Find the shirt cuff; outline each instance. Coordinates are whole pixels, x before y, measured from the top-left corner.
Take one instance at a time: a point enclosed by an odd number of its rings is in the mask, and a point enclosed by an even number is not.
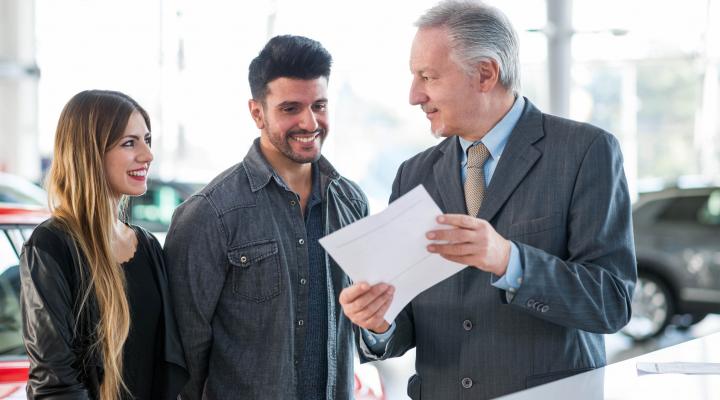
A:
[[[511,252],[507,268],[506,273],[494,282],[491,284],[495,287],[514,294],[522,285],[523,273],[522,265],[520,260],[519,249],[515,243],[511,242]]]
[[[362,328],[360,329],[364,342],[367,346],[369,350],[377,355],[381,355],[385,353],[387,342],[394,332],[396,326],[394,322],[393,322],[387,331],[383,333],[378,334]]]

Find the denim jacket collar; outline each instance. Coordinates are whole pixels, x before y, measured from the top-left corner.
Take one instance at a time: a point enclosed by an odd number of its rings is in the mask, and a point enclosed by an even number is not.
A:
[[[262,153],[260,146],[260,138],[256,138],[253,144],[250,148],[245,158],[243,163],[247,172],[251,190],[256,192],[264,187],[269,183],[270,179],[274,177],[279,184],[287,188],[284,182],[276,173],[270,164]],[[323,194],[329,182],[340,178],[339,174],[329,162],[323,156],[313,165],[319,168],[320,176],[320,183]]]

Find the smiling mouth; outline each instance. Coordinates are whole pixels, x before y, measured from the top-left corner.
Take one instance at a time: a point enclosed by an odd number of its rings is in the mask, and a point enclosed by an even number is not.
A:
[[[307,136],[291,136],[290,139],[303,143],[310,143],[316,140],[319,136],[319,134],[313,134],[315,135]]]
[[[438,109],[422,105],[424,106],[421,106],[422,111],[426,113],[426,115],[430,116],[430,115],[435,113],[438,112]]]
[[[148,169],[140,169],[138,170],[134,170],[127,173],[130,178],[134,180],[143,181],[146,179],[148,173]]]

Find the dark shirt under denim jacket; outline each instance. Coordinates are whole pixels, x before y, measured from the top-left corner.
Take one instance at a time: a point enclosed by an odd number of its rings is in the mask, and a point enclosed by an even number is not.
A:
[[[184,399],[299,399],[308,389],[307,385],[299,385],[297,380],[311,378],[304,369],[308,359],[318,361],[317,353],[308,358],[304,353],[306,348],[317,348],[317,344],[307,338],[307,329],[320,326],[310,314],[312,304],[324,304],[327,309],[325,363],[319,362],[327,371],[325,399],[351,399],[353,386],[353,347],[351,323],[344,315],[338,301],[340,291],[351,281],[329,256],[309,242],[317,239],[317,212],[322,218],[322,229],[325,235],[366,216],[368,212],[367,199],[356,184],[340,176],[325,158],[321,157],[313,166],[313,190],[320,202],[309,200],[307,221],[301,211],[298,196],[287,187],[265,159],[256,140],[243,161],[220,175],[176,209],[165,244],[172,298],[191,378],[181,394]],[[310,296],[312,280],[325,279],[326,296]],[[313,273],[312,260],[320,260],[321,273]]]

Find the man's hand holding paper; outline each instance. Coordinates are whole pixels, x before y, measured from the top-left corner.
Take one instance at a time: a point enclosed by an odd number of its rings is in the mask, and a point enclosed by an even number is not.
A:
[[[320,243],[356,284],[344,290],[339,297],[346,315],[357,325],[380,333],[388,329],[387,321],[393,321],[402,308],[421,292],[465,268],[465,266],[429,252],[427,246],[432,242],[425,236],[428,232],[444,228],[437,223],[436,218],[443,213],[421,185],[394,202],[383,212],[363,219],[321,239]]]

